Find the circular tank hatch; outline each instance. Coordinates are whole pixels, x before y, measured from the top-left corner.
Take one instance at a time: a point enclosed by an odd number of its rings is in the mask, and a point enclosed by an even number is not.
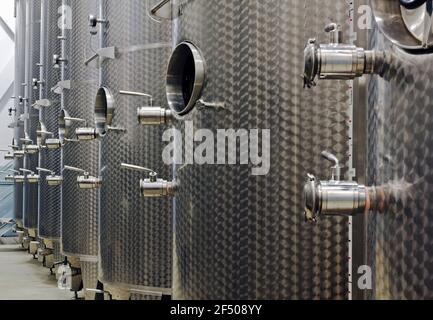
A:
[[[403,49],[412,50],[423,49],[422,42],[423,37],[424,23],[428,16],[426,13],[426,0],[417,1],[419,0],[371,0],[372,9],[377,24],[384,35],[392,42]],[[433,35],[430,35],[430,40],[427,45],[429,47],[433,47]]]
[[[69,115],[67,111],[65,110],[61,110],[59,116],[58,120],[59,130],[59,138],[62,144],[63,142],[64,144],[64,139],[69,137],[70,129],[72,125],[72,122],[69,120],[65,120],[65,118],[69,118]]]
[[[47,129],[45,125],[41,122],[39,122],[37,132],[37,145],[39,146],[44,145],[47,138],[48,137],[47,133]]]
[[[95,124],[97,132],[100,136],[104,136],[107,132],[107,127],[111,125],[113,120],[114,114],[115,105],[113,96],[107,88],[102,87],[98,90],[94,106]]]
[[[172,111],[179,116],[184,116],[193,109],[198,99],[200,98],[205,80],[205,62],[199,49],[193,44],[189,42],[182,42],[175,48],[169,61],[167,73],[167,81],[166,88],[168,103]]]

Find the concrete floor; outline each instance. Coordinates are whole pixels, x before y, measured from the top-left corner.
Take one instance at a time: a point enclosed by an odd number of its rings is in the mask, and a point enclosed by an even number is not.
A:
[[[49,269],[45,268],[36,260],[26,252],[21,249],[18,245],[0,245],[0,300],[71,300],[73,297],[73,293],[68,291],[64,291],[57,288],[57,283],[54,275],[50,275]]]

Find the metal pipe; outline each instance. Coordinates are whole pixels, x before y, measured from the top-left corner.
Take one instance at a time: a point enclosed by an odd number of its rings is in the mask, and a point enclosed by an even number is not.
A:
[[[155,171],[144,167],[134,165],[123,163],[119,166],[121,166],[121,168],[135,171],[142,172],[156,173]]]
[[[40,172],[44,172],[49,173],[52,175],[53,175],[56,173],[50,170],[38,167],[35,169]]]
[[[79,122],[87,124],[87,120],[79,118],[68,117],[64,117],[65,122],[66,121]]]
[[[126,95],[138,97],[146,97],[150,99],[150,103],[152,107],[153,105],[153,96],[149,94],[137,92],[121,90],[120,89],[119,94],[124,95]]]
[[[88,172],[82,169],[70,166],[64,166],[64,170],[67,170],[76,172],[85,174]]]
[[[21,173],[22,172],[34,174],[34,171],[22,168],[20,168]]]

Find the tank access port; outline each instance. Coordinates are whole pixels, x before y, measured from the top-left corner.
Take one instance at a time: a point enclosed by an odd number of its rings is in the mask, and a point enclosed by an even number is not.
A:
[[[11,174],[7,174],[4,179],[6,183],[7,182],[15,182],[15,179],[13,175]],[[5,171],[1,171],[1,173],[8,173]]]
[[[142,172],[149,172],[149,178],[140,180],[140,189],[143,197],[147,198],[151,198],[170,197],[175,195],[176,187],[176,182],[172,181],[168,181],[158,178],[158,174],[154,171],[150,169],[138,166],[122,163],[120,168]]]
[[[153,105],[153,96],[149,94],[144,93],[121,90],[118,94],[128,96],[142,97],[147,99],[150,101],[147,105],[137,108],[137,115],[138,123],[142,125],[164,125],[170,123],[172,119],[172,114],[171,110],[169,110],[159,107]]]
[[[77,177],[77,183],[79,188],[85,190],[90,190],[97,189],[101,188],[102,184],[102,178],[98,177],[90,176],[90,174],[86,171],[82,169],[69,166],[65,166],[64,169],[67,170],[82,173],[83,175]]]
[[[98,90],[94,105],[95,128],[88,127],[78,128],[75,132],[76,136],[79,141],[91,141],[105,136],[108,132],[112,131],[117,132],[126,132],[126,129],[112,126],[113,118],[114,118],[115,106],[114,98],[109,90],[105,87],[98,88]],[[82,121],[86,123],[88,122]]]
[[[175,48],[169,61],[167,73],[166,88],[167,99],[170,108],[176,116],[181,117],[189,113],[194,107],[201,96],[205,82],[206,76],[206,64],[201,52],[193,43],[186,41],[181,43]]]
[[[60,140],[58,139],[47,139],[45,142],[45,147],[49,150],[57,150],[61,148],[62,146],[62,144]]]
[[[57,149],[63,147],[63,145],[67,142],[76,142],[75,140],[71,139],[70,134],[71,136],[71,128],[74,121],[75,120],[86,121],[84,120],[75,118],[71,118],[69,114],[66,110],[61,110],[58,117],[58,131],[59,139],[53,139],[52,142],[52,149]],[[47,144],[48,146],[48,141]],[[49,145],[48,148],[50,147]]]
[[[47,138],[53,136],[53,133],[47,131],[46,127],[41,121],[38,125],[38,128],[36,132],[37,134],[37,144],[39,147],[40,148],[47,148],[46,145]]]
[[[39,153],[40,149],[41,148],[37,145],[23,145],[23,149],[25,154],[31,155],[35,155]]]
[[[341,181],[340,178],[341,167],[336,156],[328,152],[322,152],[322,155],[325,159],[334,163],[332,169],[331,180],[327,181],[321,181],[311,174],[308,175],[308,180],[304,187],[304,214],[306,221],[312,222],[316,222],[320,216],[349,216],[363,213],[376,208],[380,210],[383,206],[384,196],[381,191],[373,187],[369,188],[352,181]]]
[[[304,52],[304,87],[310,88],[316,85],[315,80],[317,75],[319,79],[346,80],[351,80],[366,74],[373,74],[375,70],[375,62],[377,53],[374,51],[368,51],[352,45],[342,43],[342,35],[341,26],[335,23],[332,23],[325,27],[325,32],[329,33],[330,39],[328,44],[318,44],[316,39],[309,39]]]
[[[433,0],[371,0],[371,6],[375,20],[381,32],[394,44],[406,50],[414,50],[427,49],[433,46],[432,18],[433,10]]]

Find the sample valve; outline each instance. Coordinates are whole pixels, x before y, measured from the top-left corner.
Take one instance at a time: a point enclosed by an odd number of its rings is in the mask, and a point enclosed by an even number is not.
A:
[[[39,183],[40,177],[39,175],[35,174],[35,172],[31,170],[20,168],[22,169],[19,169],[21,172],[26,173],[25,179],[30,183]]]
[[[317,75],[321,79],[351,80],[366,74],[373,74],[375,66],[376,52],[365,50],[356,46],[342,43],[342,35],[341,26],[335,23],[332,23],[325,27],[325,32],[329,33],[330,40],[328,44],[318,44],[316,39],[309,39],[304,52],[304,87],[310,88],[315,85],[315,79]]]
[[[13,160],[14,160],[14,156],[12,152],[9,150],[0,150],[0,152],[4,152],[6,153],[4,157],[4,160],[8,161]]]
[[[39,145],[35,145],[33,144],[33,140],[28,138],[27,134],[26,137],[26,138],[19,139],[24,143],[23,146],[23,150],[24,154],[33,155],[38,154],[40,150],[40,146]]]
[[[89,20],[89,26],[91,29],[90,33],[92,34],[90,35],[95,35],[99,32],[94,28],[96,28],[98,24],[104,24],[104,25],[108,24],[108,21],[109,20],[100,18],[94,15],[89,15],[88,22]]]
[[[38,80],[40,79],[33,78],[32,81],[32,88],[35,90],[39,89],[39,86],[44,84],[44,81],[42,80]]]
[[[137,110],[137,117],[139,124],[144,125],[164,125],[169,123],[173,119],[172,111],[161,107],[157,107],[153,106],[153,99],[152,95],[137,92],[125,91],[121,90],[118,94],[124,95],[147,98],[149,101],[149,105],[140,107]]]
[[[50,174],[46,176],[46,180],[48,185],[51,186],[58,186],[62,184],[63,182],[63,177],[61,176],[57,176],[54,171],[38,167],[36,171],[43,172]]]
[[[8,175],[4,176],[6,177],[4,178],[6,182],[15,182],[15,178],[14,175],[8,174],[6,173],[8,172],[6,171],[0,171],[2,173],[4,173]]]
[[[77,183],[80,189],[99,189],[102,185],[102,178],[99,177],[99,178],[91,176],[88,172],[82,169],[69,166],[65,166],[64,169],[66,170],[78,172],[83,174],[82,176],[78,176],[77,179]]]
[[[140,182],[140,189],[143,197],[148,198],[157,198],[161,197],[174,196],[176,189],[176,182],[172,181],[167,181],[162,179],[158,179],[158,174],[154,171],[150,169],[134,165],[122,163],[120,168],[142,172],[149,172],[149,179],[142,179]]]
[[[66,58],[59,56],[61,55],[55,54],[54,53],[52,60],[53,67],[56,69],[60,69],[60,65],[63,63],[66,63],[68,60]]]
[[[19,171],[10,169],[9,171],[15,174],[14,177],[14,182],[17,183],[23,183],[25,180],[25,176],[21,174],[21,172]]]
[[[321,181],[311,174],[308,174],[308,180],[304,188],[304,202],[305,206],[304,213],[307,221],[316,222],[320,216],[329,216],[352,215],[359,213],[365,212],[367,206],[370,202],[369,193],[367,187],[351,181],[340,181],[341,169],[338,158],[331,153],[323,151],[321,156],[335,165],[331,169],[331,180],[327,181]]]

